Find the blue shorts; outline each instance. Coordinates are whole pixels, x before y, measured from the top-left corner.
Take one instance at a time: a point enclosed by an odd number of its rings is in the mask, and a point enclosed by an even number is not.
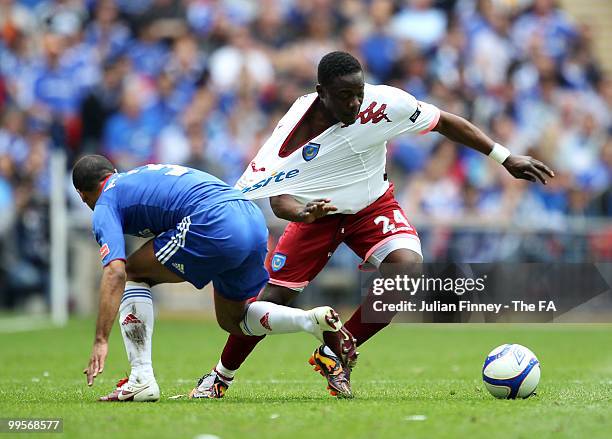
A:
[[[199,289],[212,282],[216,291],[227,299],[241,301],[256,296],[268,281],[269,277],[264,265],[267,252],[267,244],[268,232],[263,214],[255,204],[246,200],[232,200],[195,211],[184,219],[174,228],[162,233],[155,238],[153,244],[156,258],[170,270]]]

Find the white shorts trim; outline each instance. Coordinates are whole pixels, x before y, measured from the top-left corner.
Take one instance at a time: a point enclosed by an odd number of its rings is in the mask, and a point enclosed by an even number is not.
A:
[[[394,237],[388,238],[380,242],[371,249],[368,253],[366,261],[378,268],[387,256],[392,252],[399,249],[407,249],[413,251],[422,257],[422,253],[420,240],[416,235],[401,234]]]
[[[302,292],[304,289],[309,283],[308,281],[300,282],[289,282],[285,281],[277,280],[270,278],[268,282],[268,284],[276,285],[285,287],[297,292]]]

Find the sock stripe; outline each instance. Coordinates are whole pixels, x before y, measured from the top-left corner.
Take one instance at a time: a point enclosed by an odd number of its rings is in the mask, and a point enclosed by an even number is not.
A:
[[[129,287],[124,290],[124,293],[135,292],[137,291],[140,292],[150,293],[150,289],[143,288],[139,288]]]
[[[146,294],[151,294],[149,290],[144,290],[145,289],[141,290],[126,290],[124,291],[124,295],[127,294],[137,293]]]
[[[128,297],[135,295],[150,297],[152,298],[152,296],[149,292],[149,294],[140,292],[136,292],[132,293],[125,294],[121,297],[125,298]]]
[[[216,366],[213,370],[223,381],[230,382],[233,380],[233,377],[229,377],[225,375],[218,371],[217,367]]]
[[[136,295],[140,296],[144,296],[152,298],[152,296],[153,295],[140,292],[136,292],[134,293],[124,294],[122,297],[124,298]]]
[[[147,298],[151,300],[152,302],[152,297],[149,295],[132,295],[128,296],[123,296],[123,297],[120,303],[123,303],[125,300],[133,298]]]
[[[125,293],[124,291],[123,297],[124,297],[136,294],[150,296],[148,297],[152,297],[151,293],[146,291],[126,291]]]
[[[243,325],[243,329],[248,333],[248,335],[252,336],[254,335],[248,326],[247,321],[247,317],[245,313],[245,316],[242,321]]]

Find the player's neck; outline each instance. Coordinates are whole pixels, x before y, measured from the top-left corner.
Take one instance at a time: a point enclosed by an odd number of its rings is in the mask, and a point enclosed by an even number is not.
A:
[[[319,126],[323,126],[326,128],[335,124],[339,122],[328,109],[324,105],[318,97],[316,104],[311,114],[312,120],[315,125]]]
[[[99,183],[98,187],[92,194],[92,202],[90,206],[92,211],[97,203],[97,202],[101,195],[106,184],[110,178],[113,174],[109,174],[104,180]]]

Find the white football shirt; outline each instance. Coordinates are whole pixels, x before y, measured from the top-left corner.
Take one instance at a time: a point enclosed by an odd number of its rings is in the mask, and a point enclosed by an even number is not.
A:
[[[284,194],[291,195],[304,204],[317,198],[329,198],[338,209],[337,213],[355,213],[371,204],[388,190],[389,184],[385,177],[386,153],[386,144],[389,139],[406,132],[424,134],[435,127],[440,117],[440,110],[434,106],[417,100],[411,95],[400,89],[384,85],[365,84],[364,98],[357,121],[348,127],[338,122],[286,157],[278,156],[281,148],[316,99],[318,94],[313,93],[299,97],[280,121],[272,134],[259,151],[236,185],[249,199],[258,199]]]

